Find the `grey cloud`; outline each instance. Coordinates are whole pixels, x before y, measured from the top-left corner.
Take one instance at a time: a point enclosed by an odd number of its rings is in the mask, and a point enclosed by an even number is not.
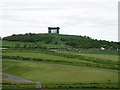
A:
[[[91,24],[91,23],[94,24],[90,27],[107,27],[115,25],[117,25],[116,20],[108,20],[102,17],[98,16],[97,16],[93,18],[89,18],[83,17],[79,15],[75,15],[71,16],[67,16],[63,18],[67,21],[66,22],[65,21],[66,25],[77,25],[82,23],[87,22]]]

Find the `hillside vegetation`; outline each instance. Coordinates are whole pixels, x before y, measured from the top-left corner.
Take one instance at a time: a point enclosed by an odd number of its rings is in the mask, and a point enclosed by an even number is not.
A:
[[[3,38],[3,41],[7,41],[22,42],[22,45],[21,43],[17,43],[13,46],[16,47],[22,47],[27,48],[25,47],[29,48],[27,47],[34,48],[86,48],[84,49],[93,48],[99,48],[103,47],[107,49],[116,49],[118,48],[118,44],[120,43],[116,42],[112,42],[114,41],[108,42],[110,41],[101,40],[93,39],[87,36],[79,36],[69,35],[53,34],[36,34],[29,33],[25,34],[21,34],[9,36]],[[8,45],[7,47],[9,47]],[[3,45],[4,47],[4,44]]]

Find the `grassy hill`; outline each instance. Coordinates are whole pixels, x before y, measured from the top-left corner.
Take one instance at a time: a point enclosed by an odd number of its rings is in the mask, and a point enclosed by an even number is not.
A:
[[[3,57],[3,64],[2,69],[3,73],[7,73],[12,75],[20,77],[33,81],[32,83],[36,83],[34,82],[39,81],[41,82],[43,88],[45,88],[47,85],[48,87],[49,88],[68,88],[66,87],[73,88],[118,88],[118,62],[117,55],[112,55],[106,54],[108,55],[98,54],[88,54],[64,53],[60,53],[38,50],[13,50],[9,49],[11,50],[5,50],[2,55]],[[7,81],[2,81],[5,82],[7,82],[7,84],[5,83],[3,85],[4,88],[9,88],[9,87],[13,88],[11,84],[9,85]],[[25,86],[21,87],[21,84],[17,86],[16,82],[10,82],[15,83],[14,86],[14,87],[19,88],[25,88]],[[28,87],[30,85],[27,85],[27,89]],[[2,76],[5,78],[8,78],[6,77]],[[35,85],[31,86],[34,87],[34,86]]]
[[[32,83],[31,84],[19,83],[12,80],[11,81],[3,80],[3,88],[15,88],[15,90],[19,88],[35,88],[35,82],[36,82],[40,81],[43,88],[48,87],[49,89],[52,88],[61,88],[63,89],[68,88],[72,90],[72,89],[77,88],[85,88],[89,89],[90,88],[111,89],[118,89],[118,75],[119,71],[118,54],[117,48],[119,43],[117,42],[111,42],[103,40],[98,40],[85,36],[64,35],[58,34],[33,34],[29,33],[27,34],[23,34],[15,35],[4,37],[2,43],[1,41],[1,46],[8,49],[3,49],[2,54],[2,64],[3,62],[2,69],[3,73],[5,73],[32,81]],[[105,50],[100,50],[101,46],[105,48]],[[3,75],[3,78],[9,78],[7,77]]]
[[[103,40],[92,39],[92,38],[85,36],[79,36],[69,35],[53,34],[35,34],[29,33],[27,34],[21,34],[9,36],[3,38],[3,47],[17,47],[17,48],[19,47],[30,48],[28,47],[33,48],[68,48],[66,49],[71,48],[82,48],[86,49],[91,48],[98,48],[96,49],[103,47],[107,49],[117,49],[118,47],[118,42],[112,42],[111,40],[111,42]],[[13,45],[10,41],[14,42]]]

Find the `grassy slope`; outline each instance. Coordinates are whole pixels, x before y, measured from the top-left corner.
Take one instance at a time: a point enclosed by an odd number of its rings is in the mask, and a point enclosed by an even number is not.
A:
[[[17,41],[11,42],[13,41],[7,41],[3,40],[2,43],[2,47],[16,47],[16,45],[20,44],[22,46],[26,44],[29,45],[29,44],[33,44],[34,43],[26,42],[21,42]]]
[[[54,84],[58,83],[62,83],[63,84],[63,82],[67,83],[67,85],[71,83],[75,86],[74,83],[83,83],[88,84],[87,86],[92,86],[88,83],[106,83],[104,86],[104,84],[100,87],[113,87],[117,87],[117,84],[114,85],[113,83],[117,83],[118,79],[118,73],[116,70],[108,69],[95,68],[89,67],[76,66],[66,65],[63,63],[53,64],[49,62],[34,61],[28,60],[30,61],[20,60],[12,60],[6,59],[8,60],[3,60],[3,72],[11,74],[25,78],[29,80],[35,81],[39,81],[43,84],[47,82],[49,83],[53,82],[53,85],[52,85],[54,88]],[[44,53],[38,51],[38,52],[35,51],[34,53],[29,51],[19,51],[21,52],[15,51],[10,51],[8,52],[3,52],[3,55],[12,56],[19,56],[33,58],[49,59],[53,60],[63,60],[75,62],[79,62],[79,59],[75,58],[68,58],[60,56],[54,54]],[[116,62],[116,58],[104,58],[104,60],[110,59],[111,61]],[[84,85],[79,84],[78,86],[81,87]],[[113,57],[116,57],[116,55],[113,55]],[[111,82],[111,83],[109,86],[108,83]],[[51,84],[47,86],[51,87]],[[94,56],[94,54],[90,54],[92,55]],[[110,56],[112,55],[108,55],[106,56]],[[45,86],[43,87],[46,87],[46,83]],[[103,54],[102,58],[104,56]],[[97,57],[97,58],[101,58],[99,57]],[[92,63],[91,61],[90,63]],[[61,85],[63,86],[65,85]],[[96,53],[95,55],[96,56]],[[8,69],[5,69],[6,68]],[[85,86],[86,87],[86,84]]]
[[[118,55],[110,55],[98,54],[79,54],[81,55],[93,57],[98,58],[106,59],[114,61],[118,61]]]
[[[97,68],[77,66],[68,65],[64,65],[63,63],[54,64],[49,62],[29,61],[25,61],[20,59],[18,60],[11,60],[7,59],[9,60],[3,60],[3,68],[7,68],[8,69],[4,69],[3,72],[11,74],[25,78],[30,80],[37,81],[41,81],[42,83],[49,82],[56,82],[61,83],[65,82],[70,83],[76,82],[85,83],[97,82],[100,83],[108,83],[110,82],[115,83],[113,82],[117,83],[118,79],[118,73],[116,70],[108,69]],[[14,52],[3,52],[3,55],[10,56],[10,57],[15,56],[19,56],[29,58],[36,58],[48,60],[59,61],[64,61],[76,63],[84,63],[82,62],[94,64],[95,62],[81,60],[77,58],[68,58],[56,55],[53,54],[53,55],[45,53],[41,53],[25,52],[18,52],[12,51]],[[111,61],[116,63],[117,59],[117,55],[110,55],[112,54],[116,54],[117,52],[116,50],[106,51],[108,50],[103,51],[90,49],[78,49],[80,50],[75,49],[72,51],[71,49],[70,53],[68,50],[68,53],[76,54],[80,53],[78,54],[84,53],[83,56],[88,56],[102,59],[107,60],[111,60]],[[47,44],[46,41],[42,40],[44,41],[37,42],[37,44],[44,46],[48,48],[62,48],[60,47],[65,48],[71,47],[63,43],[65,42],[60,41],[60,37],[59,36],[55,38],[51,41],[51,42]],[[14,41],[15,42],[9,41],[3,41],[3,47],[16,47],[17,44],[20,44],[21,46],[35,44],[35,43],[22,42]],[[57,43],[57,44],[54,43],[58,42]],[[93,54],[88,54],[91,53]],[[105,54],[107,55],[102,55]],[[70,36],[69,38],[71,38]],[[64,51],[63,52],[64,54]]]
[[[112,82],[117,82],[118,79],[117,72],[113,70],[100,69],[96,68],[79,67],[77,66],[62,65],[54,64],[50,64],[38,62],[25,61],[21,61],[21,60],[17,62],[18,61],[11,60],[13,61],[9,60],[3,60],[3,65],[10,66],[8,65],[13,65],[13,64],[15,65],[7,69],[3,70],[3,72],[12,74],[14,75],[23,77],[27,79],[35,81],[48,82],[82,82],[80,83],[98,82],[107,83],[109,79]]]
[[[37,42],[27,42],[27,41],[23,42],[22,41],[7,41],[7,40],[4,40],[2,41],[2,45],[3,47],[16,47],[19,44],[22,48],[24,45],[28,45],[29,46],[29,45],[39,45],[43,47],[47,47],[47,48],[68,48],[68,47],[71,47],[65,44],[65,45],[63,41],[60,40],[60,37],[67,37],[63,35],[55,35],[54,33],[53,35],[49,35],[49,34],[44,34],[40,36],[44,39],[40,41],[37,41]],[[52,38],[52,40],[50,40],[50,42],[49,42],[49,38]],[[69,36],[68,38],[74,37],[73,36]],[[49,37],[46,39],[47,36]],[[44,36],[44,37],[42,37],[42,36]],[[53,39],[52,37],[54,37]],[[41,38],[39,37],[39,38]],[[23,37],[24,38],[24,37]],[[37,37],[38,38],[38,37]],[[48,42],[48,43],[47,43]]]
[[[14,35],[6,37],[3,38],[3,46],[5,45],[4,42],[4,40],[11,41],[16,43],[16,41],[21,41],[22,43],[25,42],[32,42],[33,45],[34,43],[33,48],[35,44],[36,45],[38,46],[36,47],[43,46],[41,47],[52,48],[80,48],[78,49],[83,48],[95,48],[100,49],[101,47],[105,47],[107,49],[112,47],[115,51],[117,48],[117,44],[119,43],[115,42],[111,42],[103,40],[95,40],[89,37],[83,36],[68,35],[56,34],[32,34],[28,33],[30,34],[24,34]]]
[[[55,53],[45,52],[47,53],[43,52],[45,53],[37,52],[26,51],[28,52],[24,51],[16,51],[12,52],[14,51],[10,51],[8,52],[4,52],[3,54],[3,58],[8,58],[8,57],[13,59],[17,59],[30,60],[35,60],[51,63],[56,63],[63,64],[67,64],[77,66],[75,65],[80,66],[99,67],[101,68],[118,69],[117,64],[117,62],[116,61],[108,60],[105,59],[105,60],[95,58],[87,57],[86,56],[82,57],[80,56],[79,58],[79,55],[75,56],[71,57],[73,58],[69,57],[72,55],[70,55],[66,57],[66,54],[62,56],[58,56],[61,55],[61,54],[56,55]],[[17,58],[14,58],[15,57]]]
[[[46,60],[59,61],[69,61],[78,62],[81,60],[75,59],[71,59],[67,60],[69,59],[64,57],[51,55],[41,53],[37,53],[27,52],[6,52],[8,53],[3,53],[3,55],[10,56],[19,56],[27,58],[27,57],[30,58],[37,58]]]
[[[105,50],[103,51],[99,49],[92,49],[94,48],[90,49],[86,49],[81,48],[77,49],[69,49],[69,51],[66,51],[73,54],[79,54],[77,53],[84,54],[100,54],[109,55],[107,54],[112,55],[117,55],[118,53],[118,51],[116,50]],[[36,44],[32,42],[27,42],[13,41],[8,41],[4,40],[0,43],[2,46],[3,47],[8,47],[6,48],[11,47],[17,47],[15,46],[20,45],[22,47],[25,45],[29,46],[30,45],[34,45]],[[62,48],[60,47],[65,48],[71,48],[71,47],[65,44],[63,43],[65,42],[57,41],[56,39],[56,42],[60,42],[58,44],[54,44],[55,41],[50,42],[52,43],[46,44],[45,41],[37,42],[36,43],[37,44],[43,46],[41,47],[54,48]],[[65,49],[63,52],[64,54]]]

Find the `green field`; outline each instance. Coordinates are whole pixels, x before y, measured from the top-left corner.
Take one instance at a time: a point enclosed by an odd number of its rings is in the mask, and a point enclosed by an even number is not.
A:
[[[34,44],[29,42],[25,42],[13,41],[15,42],[9,41],[2,41],[2,47],[13,48],[13,47],[17,47],[18,45],[21,46]]]
[[[120,56],[116,55],[110,55],[98,54],[79,54],[81,55],[93,57],[98,58],[107,59],[105,60],[110,60],[118,62],[118,57]]]
[[[4,48],[0,56],[2,56],[2,70],[4,74],[3,77],[3,88],[9,88],[13,89],[24,88],[29,88],[34,90],[35,86],[35,82],[41,82],[42,88],[48,87],[50,89],[54,89],[52,88],[59,89],[63,89],[68,88],[72,90],[77,89],[83,88],[90,89],[94,89],[98,88],[103,89],[118,89],[118,80],[119,68],[118,57],[117,42],[110,42],[103,40],[94,40],[88,37],[78,36],[63,35],[51,34],[34,34],[28,33],[30,34],[20,35],[13,35],[8,37],[4,37],[3,42],[0,42],[1,46]],[[27,80],[32,81],[31,83],[29,82],[25,83],[18,81],[19,82],[7,78],[12,75],[15,78],[21,78]],[[101,50],[100,48],[102,47],[105,46],[106,50]]]
[[[3,60],[3,65],[13,65],[13,64],[15,65],[5,70],[3,68],[3,72],[8,73],[9,73],[16,76],[20,76],[33,81],[48,82],[78,82],[83,83],[88,82],[86,83],[93,82],[105,82],[107,83],[109,79],[112,82],[117,82],[118,78],[116,77],[118,77],[118,73],[114,70],[99,69],[95,68],[80,67],[76,66],[63,65],[55,64],[48,64],[40,62],[27,61],[23,61],[23,60],[19,62],[20,61],[16,62],[15,60]]]
[[[3,52],[3,58],[15,59],[30,60],[41,61],[49,63],[65,64],[74,66],[80,66],[95,67],[105,68],[112,69],[117,69],[118,71],[118,62],[115,61],[117,61],[115,57],[114,60],[108,59],[109,58],[105,59],[101,58],[96,57],[98,58],[88,56],[80,55],[72,54],[58,53],[48,52],[48,51],[46,52],[42,51],[44,52],[40,51],[36,52],[31,52],[31,50],[25,51],[21,51],[13,50],[15,51],[11,51]],[[116,57],[115,55],[112,56]],[[109,54],[108,56],[110,56]]]
[[[92,39],[91,37],[78,35],[78,36],[73,35],[51,34],[45,34],[25,33],[27,34],[22,34],[7,36],[2,39],[2,42],[0,39],[0,46],[2,51],[0,54],[0,58],[2,55],[2,65],[2,70],[0,73],[3,72],[1,76],[2,76],[3,80],[2,85],[3,83],[3,90],[10,90],[8,89],[15,90],[20,89],[29,90],[35,90],[35,84],[36,82],[40,82],[43,89],[47,88],[46,87],[51,90],[81,90],[85,89],[98,90],[104,89],[109,90],[114,90],[119,88],[118,78],[119,70],[118,55],[119,49],[118,51],[120,42],[116,42],[103,40]],[[106,50],[101,50],[101,48],[103,48]]]
[[[118,88],[118,73],[117,68],[110,68],[118,65],[117,61],[117,57],[116,55],[112,55],[92,54],[71,54],[71,55],[63,53],[56,53],[48,51],[37,51],[31,52],[31,50],[5,50],[7,51],[3,51],[3,72],[6,73],[16,76],[21,77],[25,79],[30,80],[34,82],[38,81],[42,83],[43,87],[48,86],[49,88],[53,87],[56,88],[60,88],[60,86],[64,88],[71,85],[76,88],[76,87],[83,88],[83,87],[90,88],[94,87],[101,88]],[[74,84],[78,83],[77,86]],[[94,84],[94,83],[98,83],[99,84]],[[6,78],[5,76],[2,77]]]

